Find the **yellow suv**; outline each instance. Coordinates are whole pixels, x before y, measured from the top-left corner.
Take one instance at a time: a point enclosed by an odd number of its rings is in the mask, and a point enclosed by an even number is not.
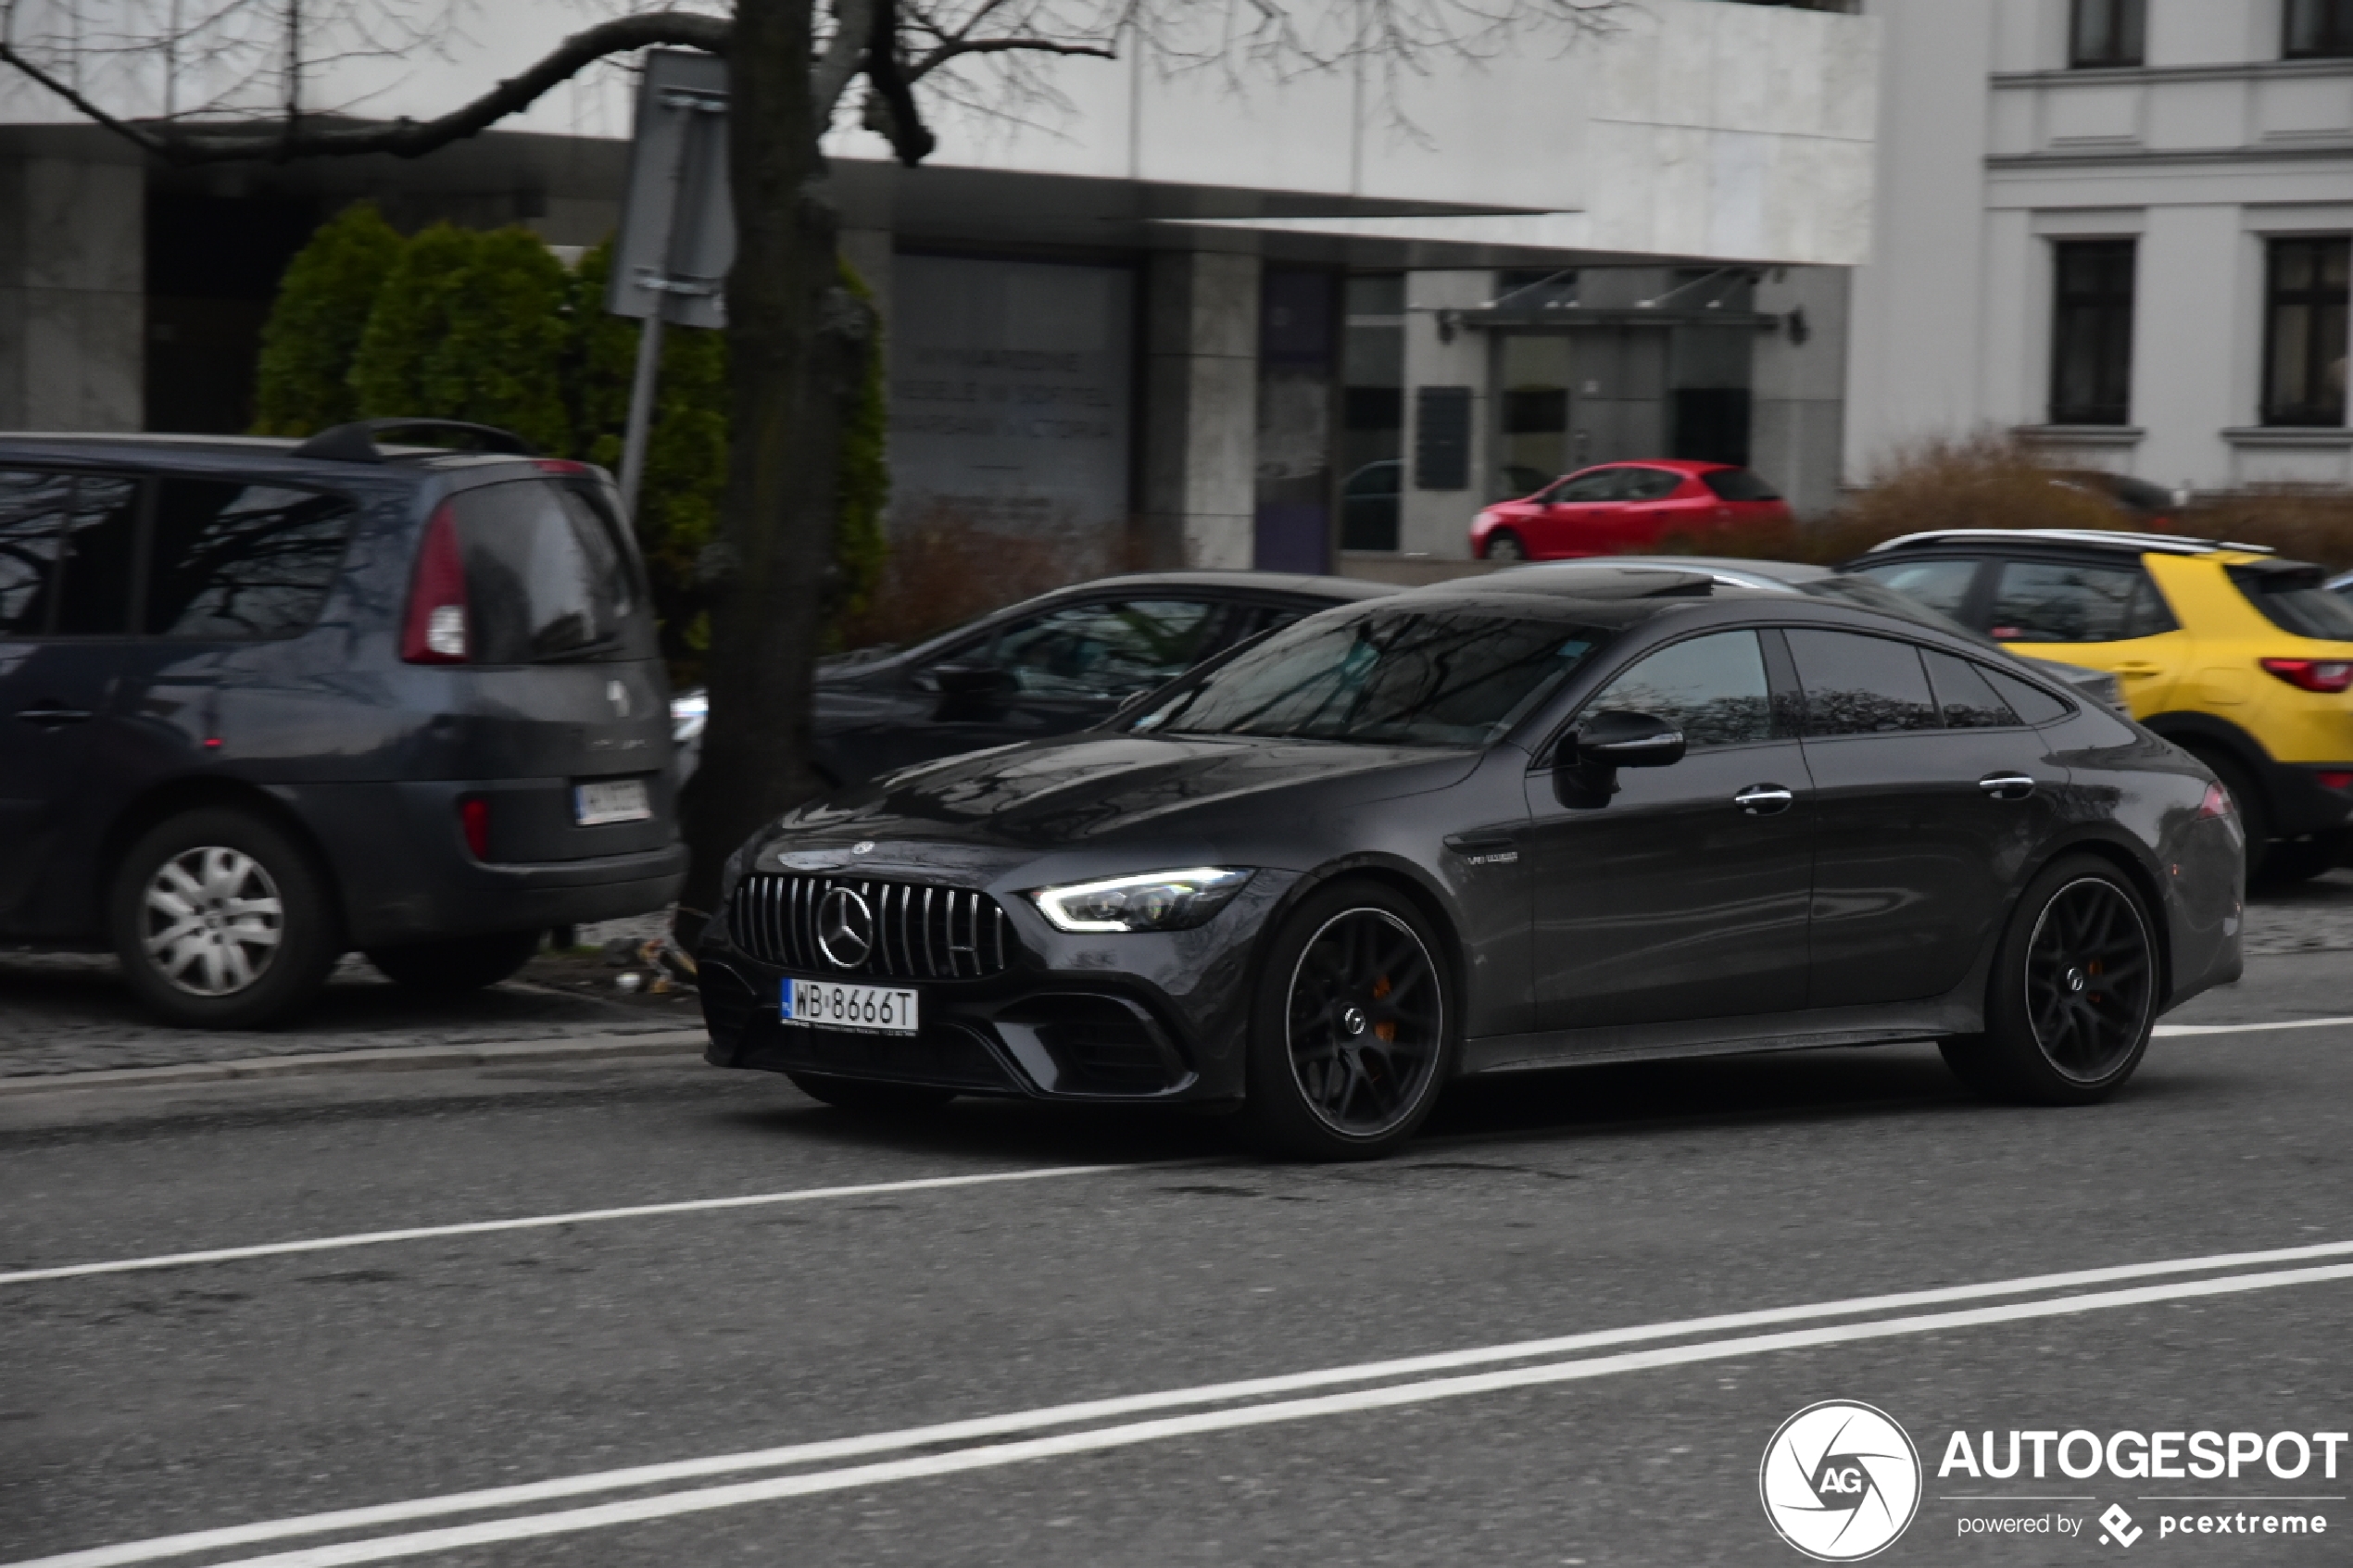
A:
[[[2233,797],[2247,832],[2250,876],[2259,869],[2281,880],[2314,876],[2340,862],[2353,847],[2353,605],[2327,591],[2321,568],[2280,559],[2259,547],[2159,534],[2059,530],[1966,530],[1908,535],[1887,542],[1842,568],[1894,588],[2026,655],[2114,671],[2133,718],[2206,762]]]

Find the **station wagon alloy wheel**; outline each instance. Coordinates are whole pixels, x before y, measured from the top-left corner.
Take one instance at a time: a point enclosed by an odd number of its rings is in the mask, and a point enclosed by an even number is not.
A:
[[[284,908],[276,884],[260,862],[233,847],[208,846],[188,849],[161,864],[145,887],[143,940],[146,954],[157,972],[173,985],[196,997],[231,997],[249,987],[266,972],[276,956],[283,933]]]
[[[2029,942],[2025,976],[2027,1014],[2037,1045],[2054,1068],[2070,1079],[2089,1084],[2107,1078],[2136,1052],[2147,1028],[2155,974],[2147,926],[2136,906],[2115,884],[2102,877],[2083,877],[2065,884],[2045,905]]]
[[[1356,1136],[1378,1136],[1394,1128],[1418,1106],[1441,1053],[1444,1020],[1441,989],[1430,955],[1411,927],[1386,909],[1361,908],[1334,916],[1314,935],[1298,960],[1290,985],[1287,1031],[1291,1073],[1312,1113],[1335,1131]]]

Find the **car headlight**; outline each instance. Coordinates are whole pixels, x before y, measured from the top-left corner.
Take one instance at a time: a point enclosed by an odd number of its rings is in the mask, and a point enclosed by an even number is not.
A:
[[[1060,930],[1076,934],[1183,930],[1205,922],[1236,896],[1253,873],[1248,869],[1194,868],[1032,890],[1028,895],[1049,922]]]

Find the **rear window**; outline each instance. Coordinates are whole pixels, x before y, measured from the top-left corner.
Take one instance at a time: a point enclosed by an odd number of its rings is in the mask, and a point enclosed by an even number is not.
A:
[[[2278,563],[2228,568],[2229,575],[2252,605],[2274,625],[2295,635],[2324,640],[2353,641],[2353,606],[2325,588],[2323,571],[2317,567]]]
[[[486,665],[652,657],[651,626],[637,572],[617,519],[601,500],[573,485],[534,481],[493,484],[460,492],[451,503],[465,562],[468,599],[477,661]]]
[[[1730,502],[1764,502],[1780,500],[1781,496],[1756,474],[1745,468],[1707,471],[1701,475],[1703,482],[1718,498]]]

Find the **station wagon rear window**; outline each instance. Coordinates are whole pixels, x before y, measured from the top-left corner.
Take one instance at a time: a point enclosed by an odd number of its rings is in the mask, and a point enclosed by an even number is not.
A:
[[[477,661],[489,665],[648,657],[651,651],[650,620],[618,523],[575,487],[541,482],[510,482],[459,492],[451,504],[463,553]]]

